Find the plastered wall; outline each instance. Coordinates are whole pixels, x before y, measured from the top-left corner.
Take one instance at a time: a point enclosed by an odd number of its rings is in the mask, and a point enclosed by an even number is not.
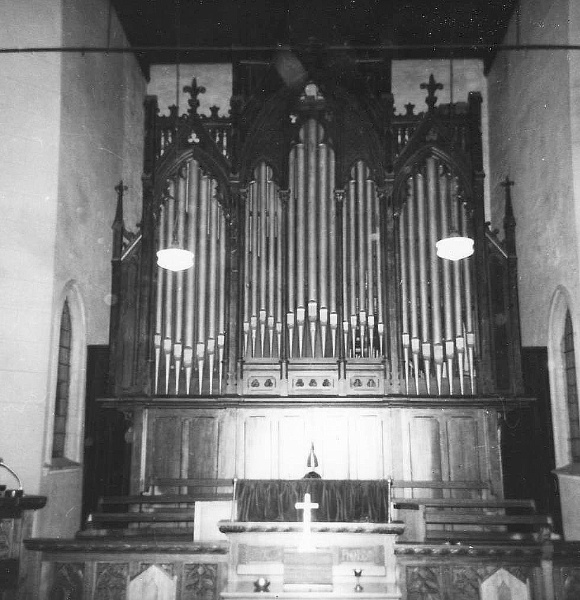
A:
[[[0,294],[4,317],[0,320],[1,384],[0,455],[20,474],[26,493],[42,493],[48,496],[47,507],[37,513],[34,532],[38,535],[71,536],[78,529],[81,498],[85,351],[72,357],[78,364],[77,384],[70,402],[76,406],[70,425],[75,428],[75,450],[66,456],[72,461],[56,469],[51,457],[58,324],[65,290],[73,290],[76,305],[72,328],[82,346],[108,343],[111,242],[116,203],[115,185],[122,179],[130,186],[126,196],[127,226],[134,226],[140,215],[143,129],[143,101],[146,83],[134,57],[129,54],[31,54],[0,56],[0,102],[3,116],[2,169],[0,173],[0,208],[3,214],[0,259]],[[121,27],[106,0],[49,0],[24,2],[6,1],[0,35],[2,47],[84,45],[126,45]],[[14,484],[1,473],[0,483]]]
[[[563,284],[573,298],[579,298],[578,265],[578,213],[580,209],[580,188],[578,181],[579,141],[578,137],[580,56],[572,51],[503,51],[497,55],[488,77],[490,112],[490,179],[492,202],[492,225],[501,229],[504,209],[503,190],[499,184],[508,174],[515,184],[512,190],[516,223],[522,338],[523,346],[548,346],[548,327],[550,304],[557,287]],[[510,44],[565,44],[577,40],[580,29],[580,20],[575,2],[566,0],[528,0],[520,3],[520,10],[513,16],[504,42]],[[573,309],[575,324],[580,323],[577,304]]]

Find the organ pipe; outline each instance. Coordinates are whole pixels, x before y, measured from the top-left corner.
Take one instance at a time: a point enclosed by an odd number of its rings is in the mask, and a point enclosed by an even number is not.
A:
[[[373,181],[367,178],[366,181],[366,199],[364,211],[366,218],[366,263],[367,267],[366,300],[369,333],[368,356],[374,358],[374,341],[375,325],[374,294],[375,284],[373,262],[374,264],[374,250],[375,235],[373,231],[373,201],[374,197],[373,190]]]
[[[441,394],[443,359],[443,349],[441,337],[441,320],[440,283],[438,258],[435,251],[436,244],[438,240],[437,231],[437,189],[436,166],[434,158],[427,158],[427,168],[426,172],[427,180],[428,213],[429,233],[428,241],[429,255],[429,266],[431,290],[431,311],[430,320],[432,328],[433,356],[436,377],[437,393]]]
[[[409,271],[409,286],[410,306],[411,328],[411,347],[413,370],[416,394],[419,394],[419,347],[420,343],[419,336],[418,306],[419,300],[417,293],[416,248],[415,237],[416,226],[415,221],[415,205],[414,182],[410,177],[408,184],[407,208],[408,212],[407,222],[408,228],[408,235],[407,239],[408,245]]]
[[[165,303],[165,335],[163,339],[163,352],[165,360],[165,388],[164,393],[168,395],[169,387],[169,379],[171,359],[171,353],[173,330],[173,284],[175,273],[166,270],[165,279],[166,288]],[[175,187],[173,179],[169,185],[169,195],[167,199],[166,241],[170,243],[173,239],[175,224]]]
[[[218,209],[216,203],[212,203],[209,210],[210,215],[209,238],[208,242],[209,246],[209,273],[210,275],[208,285],[208,330],[207,349],[209,372],[209,393],[212,394],[213,390],[213,378],[216,350],[216,302],[218,278],[216,277],[218,252],[216,235],[218,230],[217,223],[217,213]],[[212,196],[213,194],[213,184],[212,186]]]
[[[268,278],[268,294],[267,323],[269,346],[269,357],[273,354],[274,329],[275,319],[275,291],[276,281],[280,274],[274,267],[276,240],[274,204],[274,183],[268,179],[267,186],[267,213],[268,253],[267,267],[269,267],[270,275]]]
[[[384,276],[382,262],[382,255],[381,222],[379,199],[376,192],[376,186],[373,181],[374,214],[375,216],[375,236],[376,234],[375,244],[376,260],[374,261],[375,265],[375,278],[377,293],[376,303],[377,307],[377,315],[378,319],[377,330],[379,342],[379,357],[384,356],[383,346],[384,342],[383,293],[383,286]]]
[[[356,226],[356,180],[351,180],[349,186],[348,219],[349,228],[348,237],[345,237],[346,232],[343,232],[343,243],[345,247],[349,248],[348,264],[350,272],[349,278],[345,280],[347,287],[350,291],[349,298],[349,308],[348,313],[350,317],[351,343],[351,347],[350,356],[354,357],[356,350],[356,331],[357,321],[356,312],[357,308],[356,295],[356,266],[355,254],[352,247],[356,248],[357,233]]]
[[[328,221],[329,220],[328,185],[328,163],[327,148],[326,144],[322,143],[318,145],[319,167],[319,185],[318,196],[319,216],[319,236],[320,244],[318,276],[320,280],[320,313],[321,335],[322,356],[325,356],[325,348],[329,314],[328,307],[328,254],[329,250],[328,245],[329,228]],[[313,235],[310,237],[319,237]]]
[[[225,345],[225,334],[226,330],[225,325],[226,303],[226,238],[225,223],[218,219],[219,233],[219,282],[218,295],[219,299],[218,308],[218,334],[217,338],[218,352],[218,393],[221,393],[221,388],[223,380],[224,357]]]
[[[266,275],[267,271],[267,233],[268,235],[267,220],[268,192],[267,187],[267,173],[265,164],[261,164],[259,170],[259,176],[257,192],[257,201],[260,207],[259,211],[258,234],[260,242],[258,248],[257,258],[259,265],[259,286],[257,290],[259,297],[259,315],[261,356],[264,356],[264,344],[266,323],[267,309],[266,302],[267,284],[266,286],[267,279]]]
[[[186,310],[185,337],[184,360],[184,366],[186,381],[186,393],[190,393],[191,380],[193,367],[194,327],[194,308],[196,304],[196,296],[195,275],[197,264],[197,253],[193,252],[194,256],[193,263],[193,267],[187,271],[186,278],[186,297],[187,301]],[[187,247],[192,250],[196,248],[197,244],[197,237],[199,185],[199,166],[196,160],[191,160],[188,165],[188,200],[187,207],[188,213],[187,236]]]
[[[154,337],[155,365],[155,389],[157,392],[159,384],[159,376],[161,360],[161,344],[163,324],[163,294],[165,271],[157,266],[156,306],[155,330]],[[158,235],[159,233],[158,247],[162,248],[166,247],[165,232],[166,208],[162,205],[160,209]]]
[[[184,272],[180,271],[175,274],[176,282],[176,303],[175,326],[175,332],[173,348],[173,362],[175,366],[175,394],[178,394],[179,388],[179,377],[181,370],[182,354],[183,348],[182,339],[182,335],[184,315],[184,301],[183,296],[184,276]],[[184,247],[185,239],[185,219],[186,197],[186,179],[182,174],[182,168],[177,171],[177,215],[176,219],[177,239],[177,243],[179,247]]]
[[[357,201],[355,205],[357,209],[356,220],[358,224],[357,230],[358,240],[358,291],[357,298],[359,306],[359,322],[360,356],[364,358],[365,354],[366,324],[367,316],[365,301],[366,292],[365,288],[366,278],[366,258],[365,243],[367,239],[367,233],[365,229],[366,220],[364,214],[365,204],[365,181],[366,177],[364,164],[360,160],[356,167],[356,191]]]
[[[409,321],[408,304],[409,306],[408,289],[408,271],[407,248],[407,211],[403,209],[400,213],[399,218],[399,246],[401,270],[401,294],[402,316],[402,335],[403,357],[403,364],[406,393],[409,394],[410,344]]]
[[[288,305],[287,321],[288,341],[288,355],[292,355],[293,351],[293,347],[295,324],[295,309],[296,303],[295,299],[296,279],[296,249],[295,245],[296,225],[296,176],[297,150],[296,147],[291,150],[289,168],[289,176],[290,188],[288,198],[288,206],[287,247],[288,283],[287,287]]]
[[[337,356],[337,341],[338,319],[336,296],[337,290],[337,272],[336,268],[337,260],[337,234],[336,209],[334,199],[335,163],[333,150],[327,147],[328,175],[327,198],[329,233],[329,280],[330,302],[330,321],[332,354],[333,358]]]
[[[256,349],[256,343],[258,323],[258,264],[259,220],[259,209],[257,200],[256,181],[253,181],[250,187],[250,191],[251,213],[252,217],[251,222],[251,244],[249,252],[251,253],[251,277],[250,281],[251,289],[251,314],[250,319],[251,341],[251,355],[255,357]]]
[[[442,261],[443,277],[444,312],[445,357],[450,395],[453,394],[453,369],[455,353],[455,347],[453,337],[453,315],[452,292],[451,265],[449,261]],[[448,236],[448,207],[450,202],[449,197],[449,185],[448,176],[440,166],[439,184],[441,237],[443,238]]]
[[[298,330],[298,356],[302,356],[303,352],[303,343],[306,305],[305,300],[305,279],[306,273],[305,269],[306,253],[306,215],[305,180],[304,147],[303,143],[296,144],[296,154],[297,176],[296,180],[297,196],[297,221],[296,225],[297,247],[297,275],[295,283],[297,292],[296,305],[296,318]]]

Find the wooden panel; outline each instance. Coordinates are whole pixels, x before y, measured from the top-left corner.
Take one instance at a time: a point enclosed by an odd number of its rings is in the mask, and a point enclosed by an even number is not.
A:
[[[349,460],[350,451],[349,436],[349,423],[346,415],[333,415],[322,413],[313,434],[313,439],[317,456],[319,461],[319,472],[324,478],[333,479],[351,479]]]
[[[378,414],[368,414],[359,416],[356,422],[356,467],[354,476],[358,479],[381,479],[384,475],[383,471],[384,465],[384,454],[382,445],[381,422]]]
[[[417,417],[412,417],[409,424],[409,445],[411,478],[418,480],[440,480],[442,477],[442,471],[440,437],[440,425],[436,418],[428,416],[419,416]]]
[[[449,479],[453,481],[478,480],[482,477],[479,468],[479,452],[484,450],[484,446],[481,441],[477,419],[469,416],[462,417],[458,416],[452,416],[446,421],[447,433],[447,449],[449,464]],[[453,494],[462,497],[471,492],[455,490]]]
[[[182,440],[182,418],[178,416],[164,417],[155,416],[151,425],[152,438],[150,446],[150,450],[151,454],[148,463],[151,469],[150,476],[159,477],[179,477],[181,474],[182,452],[181,454]]]
[[[294,479],[302,477],[307,471],[307,466],[306,466],[310,445],[306,437],[304,416],[292,415],[281,415],[278,425],[278,476],[283,479]]]
[[[188,477],[193,478],[212,478],[217,477],[218,454],[219,444],[219,422],[217,416],[203,416],[192,419],[189,428],[190,433],[189,438],[189,460]]]
[[[272,471],[273,458],[272,437],[272,417],[264,415],[248,415],[243,422],[243,446],[244,468],[243,478],[268,478],[276,476]]]

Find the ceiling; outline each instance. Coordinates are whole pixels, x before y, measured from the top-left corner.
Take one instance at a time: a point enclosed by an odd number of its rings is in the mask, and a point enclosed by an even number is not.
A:
[[[314,38],[327,45],[376,46],[396,46],[395,56],[449,56],[449,50],[441,47],[450,44],[465,46],[453,51],[453,56],[490,56],[487,50],[468,48],[473,44],[499,44],[516,0],[363,0],[113,0],[132,46],[149,48],[141,56],[149,63],[169,62],[188,59],[195,62],[230,60],[234,53],[250,55],[280,44],[298,46]],[[195,51],[176,53],[175,47],[196,47]],[[427,44],[430,48],[416,48]],[[224,49],[235,47],[233,52]]]

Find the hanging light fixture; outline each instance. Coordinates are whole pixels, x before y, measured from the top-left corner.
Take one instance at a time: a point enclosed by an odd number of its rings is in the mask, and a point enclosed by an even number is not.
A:
[[[174,241],[170,247],[157,251],[157,263],[159,267],[176,272],[192,268],[194,261],[193,253],[186,249],[179,247]]]
[[[176,214],[173,226],[173,237],[169,247],[160,249],[157,253],[157,263],[159,267],[175,272],[183,271],[192,267],[194,262],[194,256],[191,251],[180,246],[177,239],[177,223],[178,215]],[[176,60],[176,123],[175,142],[177,146],[177,155],[179,152],[179,125],[180,75],[180,58],[179,54],[180,40],[180,1],[176,0],[176,45],[177,47]]]
[[[448,236],[436,242],[436,246],[437,256],[444,259],[455,261],[461,260],[471,256],[474,252],[474,239],[460,235],[457,231],[451,230],[448,235]]]

